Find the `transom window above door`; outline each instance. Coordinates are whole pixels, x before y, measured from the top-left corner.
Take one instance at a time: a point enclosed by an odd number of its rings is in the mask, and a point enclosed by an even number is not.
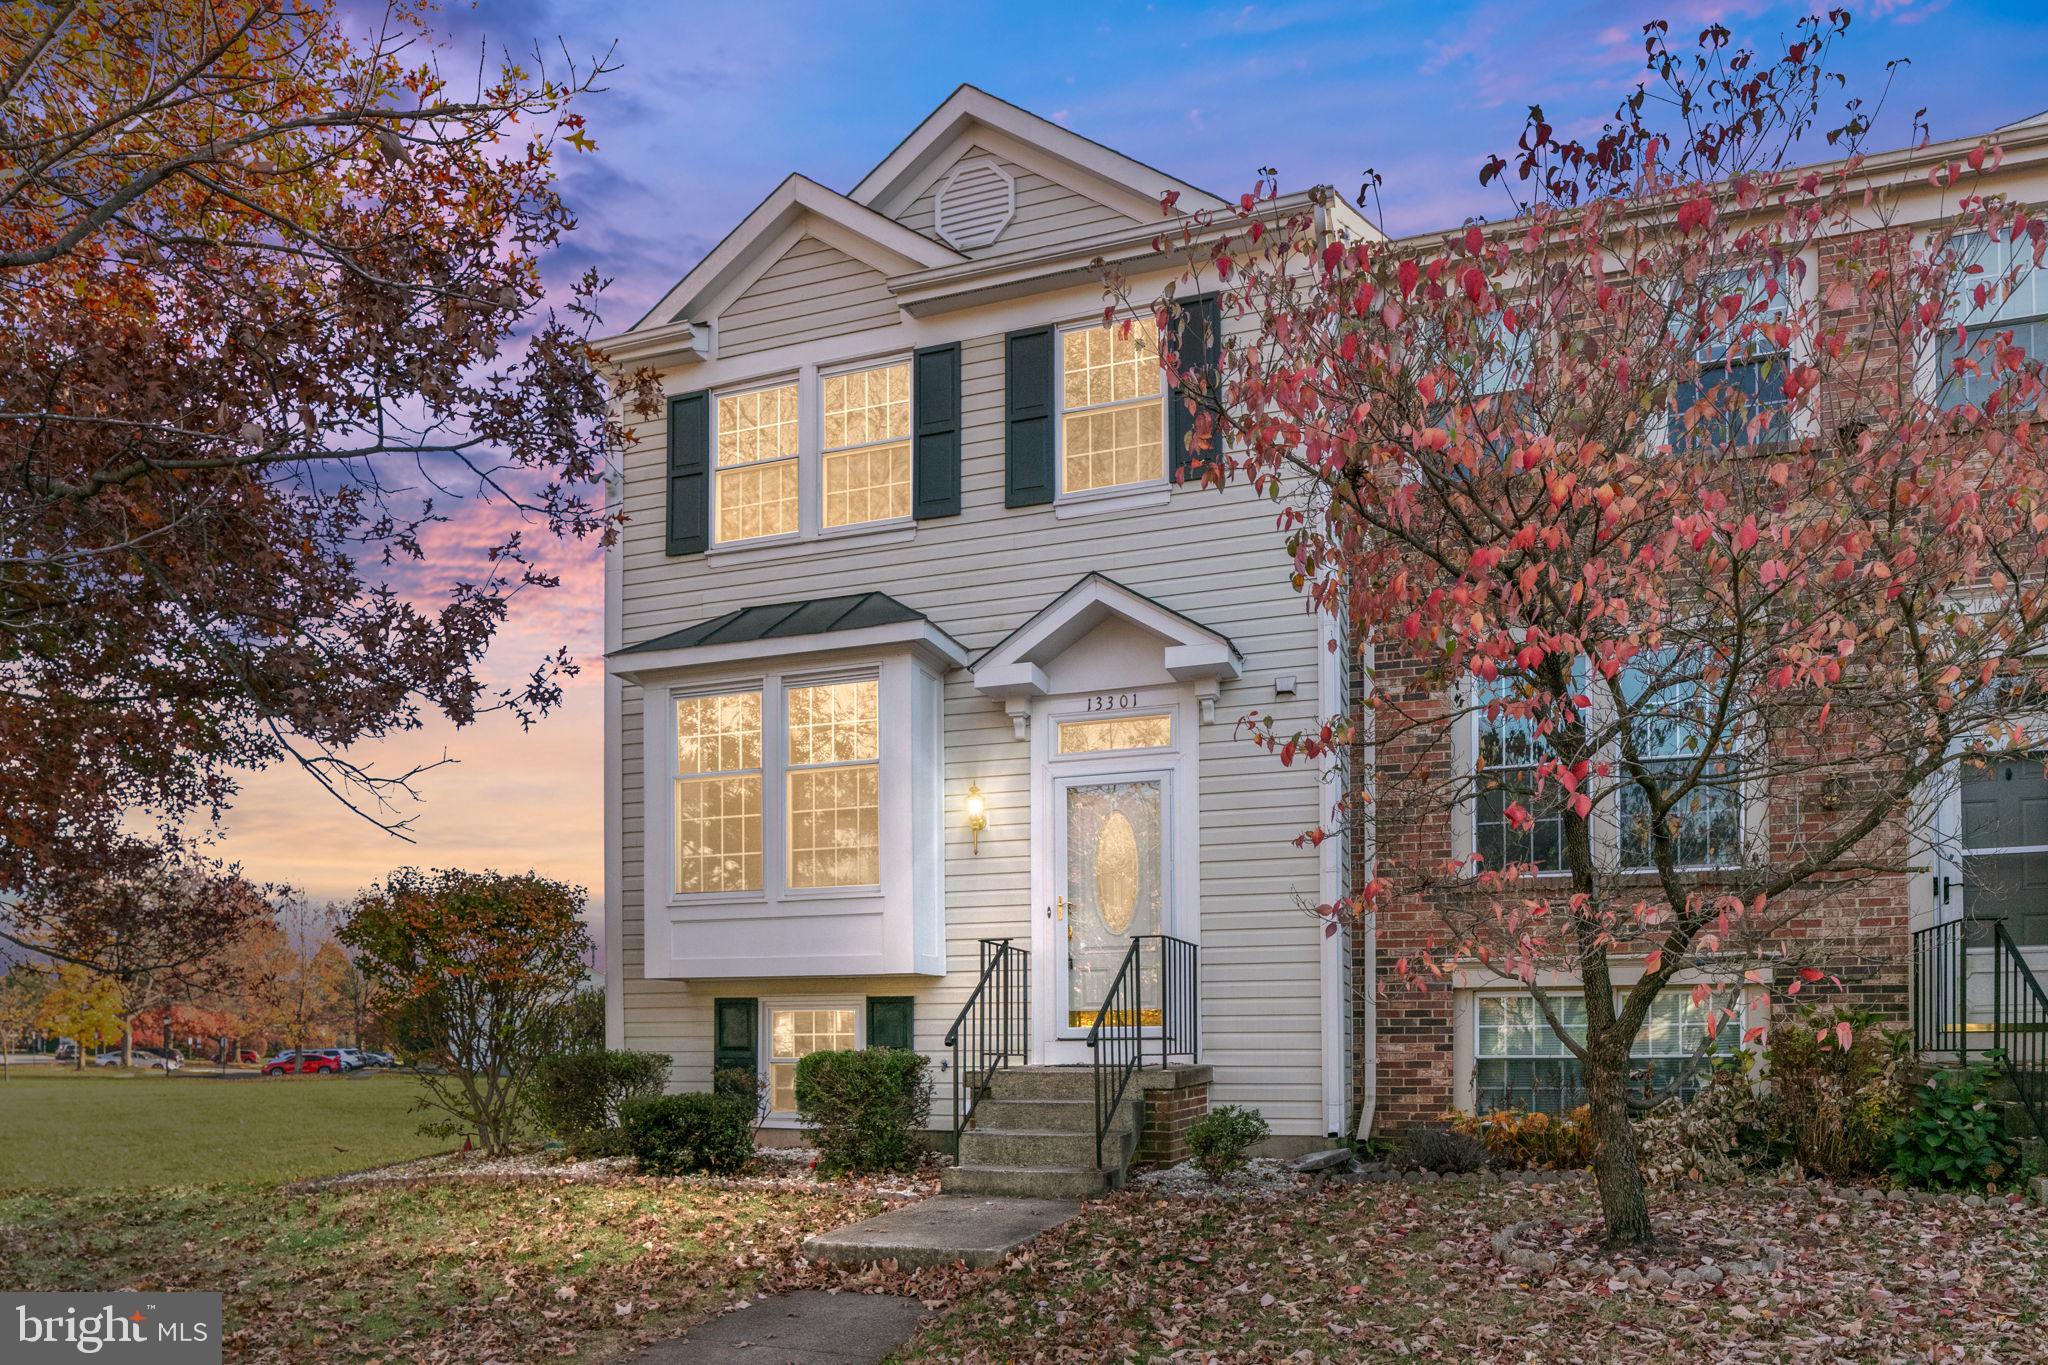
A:
[[[1173,740],[1170,712],[1150,715],[1107,717],[1059,721],[1058,726],[1058,752],[1063,755],[1171,747]]]
[[[1060,332],[1060,489],[1065,495],[1162,482],[1166,479],[1165,389],[1156,322],[1149,316],[1113,324],[1072,327]]]

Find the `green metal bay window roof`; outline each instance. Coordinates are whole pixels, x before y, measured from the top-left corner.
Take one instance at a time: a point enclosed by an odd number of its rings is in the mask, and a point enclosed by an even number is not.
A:
[[[876,644],[915,643],[945,665],[956,666],[966,661],[966,650],[921,613],[885,593],[877,591],[744,607],[612,652],[613,672],[632,681],[636,673],[745,657]],[[845,636],[843,645],[826,637]]]

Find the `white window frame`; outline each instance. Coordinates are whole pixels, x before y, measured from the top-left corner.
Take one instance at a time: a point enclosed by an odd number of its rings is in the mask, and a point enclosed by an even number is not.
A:
[[[1621,863],[1623,844],[1619,806],[1623,776],[1619,770],[1619,736],[1600,751],[1614,773],[1612,792],[1593,813],[1589,822],[1594,855],[1623,876],[1646,876],[1655,874],[1654,866],[1626,866]],[[1739,852],[1745,859],[1765,835],[1767,796],[1749,772],[1758,740],[1752,735],[1730,755],[1742,770],[1737,787],[1740,819]],[[1476,778],[1482,726],[1486,723],[1475,694],[1475,681],[1467,677],[1458,684],[1459,714],[1450,736],[1455,772]],[[1460,864],[1462,877],[1475,878],[1480,870],[1470,861],[1477,850],[1477,812],[1478,782],[1473,782],[1467,799],[1459,801],[1452,811],[1452,855]],[[1590,724],[1604,728],[1614,719],[1601,691],[1589,685]],[[1673,870],[1681,874],[1709,876],[1739,868],[1740,862],[1681,865]],[[1525,880],[1546,881],[1570,876],[1568,868],[1522,873]]]
[[[710,467],[709,548],[732,550],[787,544],[803,534],[806,480],[804,466],[805,392],[801,374],[783,374],[712,390],[710,397],[710,442],[708,455]],[[797,389],[798,450],[795,454],[736,466],[720,466],[718,459],[719,440],[718,409],[723,400],[793,386]],[[719,483],[721,473],[793,462],[797,473],[798,527],[794,531],[727,541],[718,538],[720,519]]]
[[[914,526],[916,501],[916,369],[914,354],[902,352],[814,367],[818,399],[812,406],[811,421],[806,427],[815,476],[809,481],[813,490],[814,518],[817,539],[834,539]],[[910,493],[906,511],[902,516],[859,522],[839,527],[824,526],[824,413],[823,383],[830,378],[900,365],[907,370],[909,415],[907,430],[901,442],[909,448],[910,470]],[[897,442],[887,440],[833,448],[832,454],[898,443]],[[799,503],[802,508],[804,499],[800,476]],[[800,432],[800,445],[807,438]]]
[[[668,744],[669,792],[667,818],[671,841],[680,814],[676,793],[682,777],[675,736],[677,705],[685,699],[757,690],[762,697],[761,887],[752,890],[685,892],[676,888],[676,849],[669,848],[669,903],[678,906],[741,904],[769,905],[848,898],[871,899],[883,893],[881,884],[801,888],[792,886],[789,861],[790,772],[817,770],[817,764],[793,768],[788,759],[788,693],[799,688],[862,681],[876,682],[878,787],[885,793],[892,779],[883,671],[874,664],[770,673],[663,691]],[[892,829],[888,801],[883,799],[876,813],[881,862],[887,863]]]
[[[1113,406],[1137,407],[1138,399],[1126,404],[1105,404],[1069,409],[1065,401],[1065,338],[1073,332],[1105,330],[1099,315],[1090,319],[1071,320],[1054,325],[1053,334],[1053,399],[1055,503],[1072,506],[1113,501],[1120,505],[1151,500],[1158,494],[1170,494],[1172,475],[1172,426],[1164,365],[1158,367],[1160,417],[1161,421],[1160,476],[1154,479],[1071,492],[1066,488],[1065,467],[1067,453],[1065,437],[1066,418],[1070,412],[1085,412]],[[1107,325],[1113,336],[1124,319],[1120,318]]]
[[[866,538],[888,540],[913,538],[915,534],[917,381],[914,352],[898,348],[858,357],[805,363],[794,368],[720,385],[708,390],[711,409],[710,452],[710,537],[705,554],[713,560],[728,556],[788,554],[823,542]],[[905,363],[910,371],[911,514],[905,516],[831,528],[823,527],[823,381],[826,377],[892,365]],[[720,399],[795,383],[798,392],[797,531],[734,541],[718,540],[717,457],[717,406]]]
[[[773,1049],[773,1018],[775,1013],[802,1010],[850,1010],[853,1016],[854,1049],[866,1048],[866,1002],[864,996],[768,996],[759,1001],[757,1025],[757,1073],[763,1095],[768,1097],[770,1105],[762,1126],[781,1128],[795,1127],[798,1121],[796,1111],[773,1109],[772,1067],[780,1059]]]
[[[1961,289],[1954,300],[1965,312],[1965,318],[1945,317],[1920,338],[1916,360],[1916,376],[1923,399],[1942,412],[1942,390],[1948,379],[1942,361],[1943,342],[1958,323],[1967,330],[1980,332],[2015,327],[2032,322],[2048,322],[2048,298],[2040,299],[2045,311],[2023,313],[2010,317],[1999,316],[2003,309],[2013,303],[2013,299],[1990,300],[1991,318],[1975,324],[1966,319],[1974,310]],[[1980,230],[1959,235],[1957,246],[1973,237],[2010,254],[2017,246],[2008,237],[1994,241],[1989,234]],[[2039,267],[2029,267],[2023,274],[2036,282],[2036,289],[2048,294],[2048,262]],[[2001,277],[2013,265],[2009,255],[2005,265],[1986,269],[1982,277],[1963,276],[1966,289],[1973,279]],[[1925,231],[1917,236],[1917,249],[1927,251],[1935,233]],[[1966,247],[1959,258],[1959,267],[1977,259]]]
[[[1823,296],[1818,287],[1819,260],[1817,250],[1809,247],[1789,258],[1779,292],[1788,312],[1792,314]],[[1784,369],[1810,361],[1812,354],[1812,335],[1803,328],[1793,337],[1788,350],[1757,353],[1737,364],[1746,364],[1778,357]],[[1679,435],[1675,412],[1668,405],[1659,408],[1647,425],[1652,450],[1672,447]],[[1790,439],[1796,440],[1818,434],[1818,420],[1809,405],[1789,401],[1785,406]],[[1743,441],[1739,449],[1762,454],[1775,449],[1772,444]],[[1719,361],[1702,360],[1702,378]],[[1800,262],[1796,277],[1790,267],[1791,259]],[[1723,279],[1732,272],[1717,272]]]
[[[767,860],[768,750],[769,725],[767,694],[759,682],[739,682],[670,690],[665,708],[668,742],[669,797],[667,815],[670,844],[668,860],[669,896],[677,902],[704,899],[731,900],[764,899],[769,875]],[[750,774],[759,780],[762,811],[762,886],[744,889],[686,892],[680,888],[680,848],[676,846],[677,830],[682,816],[680,789],[685,780],[710,776],[742,776]],[[681,769],[680,738],[677,730],[680,705],[687,700],[752,693],[760,700],[760,763],[752,769],[718,770],[714,773],[684,773]]]
[[[782,744],[777,754],[776,770],[780,780],[779,809],[782,855],[780,887],[787,895],[805,897],[876,894],[880,891],[881,860],[887,856],[887,843],[882,826],[881,790],[886,777],[881,674],[877,668],[867,667],[807,674],[797,673],[782,675],[779,684],[779,728]],[[800,888],[793,885],[793,850],[789,835],[793,802],[792,776],[797,773],[847,769],[872,765],[877,772],[877,881],[870,883]],[[876,695],[876,758],[840,762],[795,764],[788,759],[788,698],[794,690],[873,681]]]

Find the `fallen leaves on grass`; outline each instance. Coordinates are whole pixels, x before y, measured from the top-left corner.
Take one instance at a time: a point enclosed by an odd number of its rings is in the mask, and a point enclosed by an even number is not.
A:
[[[1894,1203],[1828,1188],[1764,1186],[1679,1191],[1657,1213],[1665,1246],[1652,1254],[1606,1254],[1594,1242],[1595,1209],[1586,1186],[1457,1183],[1328,1185],[1289,1199],[1246,1200],[1115,1196],[1037,1242],[1005,1269],[951,1285],[951,1309],[914,1339],[905,1358],[930,1361],[1287,1360],[1627,1361],[1940,1360],[1990,1362],[2040,1360],[2042,1307],[2048,1300],[2048,1218],[2028,1206]],[[1508,1254],[1547,1239],[1552,1260],[1533,1267]],[[897,1287],[946,1290],[906,1275]]]

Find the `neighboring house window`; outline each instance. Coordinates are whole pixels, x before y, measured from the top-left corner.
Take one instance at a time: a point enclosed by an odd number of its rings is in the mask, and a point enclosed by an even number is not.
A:
[[[2048,944],[2048,777],[2044,777],[2043,755],[2034,753],[1964,760],[1960,774],[1961,848],[1964,918],[1974,922],[2002,922],[2017,944],[2033,946]]]
[[[804,889],[879,885],[880,879],[880,791],[878,683],[870,679],[794,688],[787,692],[789,886]]]
[[[1061,492],[1069,494],[1163,481],[1167,475],[1164,430],[1164,373],[1160,363],[1156,321],[1146,317],[1132,320],[1127,333],[1121,324],[1069,328],[1060,333]]]
[[[1942,406],[1953,407],[1967,403],[1981,406],[2001,385],[1996,375],[1968,370],[1955,376],[1954,361],[1966,357],[1980,367],[1989,367],[1981,345],[1987,338],[2010,331],[2013,343],[2034,360],[2048,359],[2048,278],[2032,264],[2032,242],[2028,238],[2025,257],[2015,258],[2013,243],[1978,232],[1956,240],[1955,247],[1960,264],[1980,266],[1980,272],[1958,275],[1957,313],[1942,330],[1938,355]],[[2003,280],[2018,265],[2012,295],[2004,296]],[[1973,301],[1977,285],[1988,285],[1986,299],[1980,307]],[[1957,327],[1963,328],[1962,343],[1958,346]]]
[[[1493,701],[1507,701],[1521,684],[1502,678],[1484,691],[1476,701],[1478,776],[1474,806],[1474,845],[1482,870],[1498,870],[1513,864],[1548,873],[1563,870],[1563,792],[1554,779],[1537,788],[1536,767],[1550,757],[1549,747],[1532,718],[1510,715],[1504,708],[1489,714]],[[1517,803],[1533,817],[1525,827],[1517,829],[1508,819],[1508,807]]]
[[[1701,367],[1696,377],[1677,383],[1673,400],[1671,443],[1677,449],[1780,443],[1791,438],[1790,403],[1784,389],[1789,356],[1767,336],[1766,326],[1790,318],[1791,304],[1787,278],[1779,276],[1775,292],[1768,290],[1763,280],[1739,274],[1723,277],[1702,291],[1703,301],[1742,295],[1743,301],[1735,317],[1695,344]],[[1716,412],[1687,429],[1683,416],[1704,398],[1712,398]],[[1688,318],[1683,326],[1697,328],[1702,319]]]
[[[675,887],[678,893],[755,891],[762,887],[762,773],[761,692],[753,690],[680,698],[676,702],[677,770],[675,781],[676,842]]]
[[[796,1064],[811,1052],[855,1049],[858,1045],[856,1033],[858,1011],[852,1008],[770,1008],[769,1013],[769,1052],[768,1063],[772,1111],[786,1114],[796,1112]]]
[[[714,488],[716,540],[722,544],[797,533],[799,526],[798,499],[799,403],[796,383],[717,396],[715,418],[716,479]]]
[[[1697,764],[1701,769],[1684,801],[1668,813],[1676,845],[1675,866],[1682,868],[1715,868],[1739,864],[1742,852],[1742,767],[1739,750],[1726,743],[1701,766],[1712,702],[1697,679],[1683,676],[1658,684],[1659,677],[1673,666],[1668,652],[1639,655],[1622,673],[1622,689],[1632,711],[1631,726],[1636,751],[1646,771],[1659,786],[1683,787]],[[1620,827],[1621,865],[1637,872],[1655,867],[1648,797],[1625,770],[1620,770],[1616,812]]]
[[[912,480],[910,435],[911,415],[911,368],[907,361],[824,377],[822,384],[822,525],[828,529],[908,517],[911,513]]]
[[[1082,754],[1132,749],[1165,748],[1172,745],[1172,722],[1170,714],[1061,721],[1058,727],[1058,752],[1063,755]]]
[[[1586,1102],[1582,1065],[1557,1035],[1532,997],[1519,994],[1481,994],[1477,1001],[1474,1079],[1476,1113],[1510,1110],[1563,1114]],[[1706,1008],[1693,1005],[1688,987],[1666,987],[1655,999],[1631,1049],[1630,1087],[1640,1093],[1657,1093],[1676,1082],[1678,1095],[1689,1098],[1706,1080],[1707,1066],[1687,1067],[1705,1040]],[[1553,992],[1548,997],[1557,1016],[1576,1041],[1584,1040],[1586,1017],[1583,996]],[[1723,1017],[1712,1048],[1715,1053],[1732,1052],[1741,1030]]]

